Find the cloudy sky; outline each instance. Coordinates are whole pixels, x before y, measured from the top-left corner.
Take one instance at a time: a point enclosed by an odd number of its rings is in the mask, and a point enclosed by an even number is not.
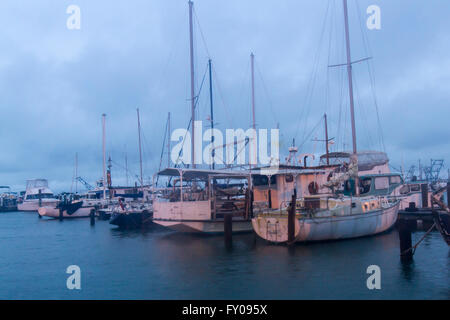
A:
[[[172,128],[186,128],[190,118],[188,7],[187,0],[118,0],[114,1],[60,0],[5,0],[0,2],[0,131],[1,137],[0,168],[0,185],[11,185],[16,190],[23,190],[26,179],[46,177],[55,191],[69,190],[74,172],[74,157],[78,152],[78,174],[92,184],[102,175],[101,113],[107,113],[107,152],[113,160],[113,184],[125,184],[125,154],[128,158],[129,182],[135,182],[139,166],[136,108],[140,108],[143,134],[144,174],[148,178],[158,169],[168,111],[172,113]],[[301,152],[322,153],[324,144],[313,139],[323,139],[322,114],[328,113],[330,136],[335,138],[334,150],[350,149],[348,100],[345,68],[327,66],[345,62],[341,0],[222,1],[198,0],[195,4],[195,74],[198,96],[197,118],[206,121],[209,115],[207,76],[201,90],[208,59],[212,58],[216,128],[247,128],[251,125],[250,52],[255,54],[256,118],[257,128],[280,128],[282,154],[295,138]],[[394,168],[416,166],[419,160],[428,165],[431,158],[450,161],[450,110],[450,22],[448,18],[450,2],[443,0],[420,1],[416,0],[349,0],[349,9],[353,60],[369,57],[373,59],[354,65],[358,148],[387,151]],[[381,10],[381,30],[367,30],[367,6],[377,4]],[[81,11],[81,30],[67,29],[68,5],[78,5]],[[164,153],[163,164],[168,162]]]

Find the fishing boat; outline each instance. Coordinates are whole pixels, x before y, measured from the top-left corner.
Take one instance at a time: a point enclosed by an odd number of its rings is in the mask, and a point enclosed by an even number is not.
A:
[[[110,224],[118,226],[120,228],[127,229],[138,228],[152,223],[153,209],[151,203],[139,201],[128,202],[124,202],[124,198],[119,198],[118,205],[110,209],[110,213],[111,217]]]
[[[391,228],[396,222],[400,203],[399,199],[391,198],[386,190],[390,191],[391,177],[381,172],[373,173],[366,175],[366,179],[360,177],[359,166],[364,171],[363,157],[358,153],[356,139],[352,69],[352,61],[350,53],[349,26],[348,19],[347,0],[343,0],[347,62],[338,66],[347,66],[353,150],[349,155],[349,162],[342,163],[337,170],[331,172],[314,170],[306,173],[288,172],[281,175],[280,179],[285,181],[277,185],[281,193],[290,191],[292,196],[290,201],[281,202],[279,208],[263,208],[252,220],[254,230],[261,238],[273,242],[294,242],[317,241],[345,239],[373,235],[383,232]],[[331,157],[328,152],[328,136],[327,139],[327,165]],[[320,174],[322,181],[315,181]],[[395,184],[401,182],[394,179]],[[374,181],[374,189],[370,188]],[[257,199],[255,185],[255,200]],[[375,166],[367,169],[374,170]],[[268,175],[269,182],[272,177]]]
[[[0,191],[1,189],[5,189],[8,191],[0,193],[0,212],[15,211],[17,211],[17,198],[16,194],[12,193],[10,187],[8,186],[0,186]]]
[[[49,188],[47,179],[36,179],[32,180],[28,180],[25,194],[22,202],[18,204],[18,211],[38,211],[38,207],[45,206],[55,207],[58,205],[59,201],[54,195],[52,191]]]
[[[169,186],[160,197],[153,199],[153,222],[180,232],[218,234],[224,232],[224,220],[226,215],[232,215],[232,232],[252,232],[251,217],[251,177],[250,173],[222,170],[214,170],[167,168],[157,174],[169,179]]]

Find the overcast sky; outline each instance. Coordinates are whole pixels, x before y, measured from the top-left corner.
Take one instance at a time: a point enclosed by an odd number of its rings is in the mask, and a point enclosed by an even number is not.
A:
[[[112,175],[114,184],[125,184],[125,153],[129,159],[130,183],[135,181],[139,166],[136,108],[140,107],[143,138],[145,177],[150,177],[158,169],[168,111],[172,114],[172,128],[186,128],[190,118],[188,5],[186,0],[69,1],[35,0],[22,1],[4,0],[0,2],[0,132],[1,136],[0,169],[0,185],[10,185],[16,190],[23,190],[27,178],[47,178],[55,191],[70,190],[73,175],[75,153],[78,153],[78,174],[92,184],[102,176],[101,113],[107,113],[107,153],[113,160]],[[281,151],[284,155],[294,136],[301,152],[322,153],[324,144],[313,139],[323,139],[323,125],[320,121],[324,112],[328,113],[330,136],[335,138],[334,151],[350,148],[350,122],[345,67],[328,68],[328,64],[345,63],[343,29],[342,2],[338,0],[225,1],[199,0],[195,2],[195,75],[198,92],[206,69],[208,58],[213,60],[213,74],[216,127],[222,130],[229,128],[248,128],[251,124],[250,53],[254,51],[256,66],[256,122],[258,128],[274,128],[279,124],[281,136]],[[428,166],[430,158],[445,159],[446,167],[450,161],[450,104],[450,22],[448,18],[450,2],[443,0],[394,0],[349,0],[349,8],[353,61],[370,56],[371,60],[354,64],[358,149],[386,150],[395,168],[417,165],[419,159]],[[381,9],[381,30],[367,30],[367,6],[377,4]],[[73,3],[81,8],[81,30],[69,30],[65,24],[70,15],[65,11]],[[199,97],[197,117],[205,122],[209,115],[207,76]],[[164,153],[163,166],[168,161]]]

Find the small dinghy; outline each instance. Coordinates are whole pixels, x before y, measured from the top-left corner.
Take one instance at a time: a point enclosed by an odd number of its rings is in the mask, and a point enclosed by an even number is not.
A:
[[[76,200],[78,201],[66,202],[68,203],[62,202],[55,207],[51,207],[47,206],[41,207],[38,210],[39,215],[54,218],[60,218],[62,214],[62,218],[74,218],[89,217],[92,210],[96,209],[92,206],[83,206],[83,200]]]

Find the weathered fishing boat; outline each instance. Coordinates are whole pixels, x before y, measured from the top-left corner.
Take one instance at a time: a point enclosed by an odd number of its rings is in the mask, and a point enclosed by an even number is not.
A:
[[[153,222],[180,232],[223,233],[225,215],[232,215],[232,232],[252,232],[251,217],[251,177],[250,173],[232,171],[171,168],[167,168],[157,174],[168,179],[168,187],[162,196],[153,199]]]
[[[288,242],[288,218],[293,194],[295,194],[295,220],[294,241],[315,241],[344,239],[371,235],[383,232],[392,227],[396,221],[400,201],[394,197],[390,199],[386,196],[401,186],[400,175],[388,173],[384,174],[365,174],[359,177],[361,195],[357,197],[353,196],[356,192],[354,180],[350,178],[343,183],[342,189],[331,192],[327,191],[330,173],[337,172],[327,166],[312,168],[296,168],[282,169],[276,174],[270,177],[271,183],[270,189],[259,182],[263,180],[264,174],[254,175],[254,195],[255,199],[254,208],[255,216],[252,220],[253,228],[260,237],[271,242]],[[263,201],[270,196],[269,201]]]

